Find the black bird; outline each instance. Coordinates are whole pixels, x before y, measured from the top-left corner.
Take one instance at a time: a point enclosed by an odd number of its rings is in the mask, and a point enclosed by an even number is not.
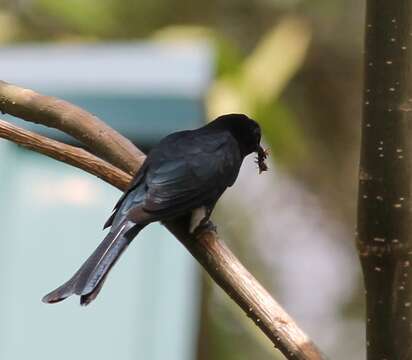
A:
[[[210,215],[217,201],[227,187],[232,186],[236,179],[244,157],[253,152],[257,152],[260,172],[267,169],[265,164],[266,152],[260,145],[261,133],[259,125],[253,120],[242,114],[230,114],[221,116],[199,129],[176,132],[167,136],[150,151],[145,161],[116,205],[112,214],[103,227],[112,227],[103,241],[69,281],[45,296],[42,300],[47,303],[59,302],[74,294],[79,295],[81,305],[88,305],[98,294],[109,271],[132,240],[145,226],[152,222],[166,220],[186,215],[191,215],[189,232],[193,233],[208,223]]]

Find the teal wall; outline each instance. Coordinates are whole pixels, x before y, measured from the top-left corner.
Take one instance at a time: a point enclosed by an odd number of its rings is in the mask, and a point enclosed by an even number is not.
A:
[[[132,140],[140,147],[148,148],[170,133],[178,130],[196,128],[204,122],[203,103],[199,100],[182,96],[166,95],[139,96],[128,94],[94,94],[86,93],[75,94],[68,92],[60,92],[54,91],[53,95],[64,99],[86,109],[93,114],[99,117],[118,131]],[[27,122],[8,116],[1,117],[44,135],[53,137],[59,140],[72,141],[67,135],[54,129]]]
[[[47,360],[92,359],[195,360],[198,323],[199,289],[199,267],[184,248],[160,224],[152,224],[139,234],[114,268],[95,302],[86,308],[80,307],[77,296],[58,304],[48,305],[41,303],[42,296],[69,278],[106,235],[101,229],[121,192],[96,178],[77,169],[0,140],[0,359],[17,360],[29,358]],[[138,144],[149,148],[168,132],[200,126],[204,118],[202,100],[212,73],[210,51],[204,46],[193,46],[126,43],[118,45],[79,45],[71,46],[37,45],[0,48],[0,67],[7,76],[4,80],[73,102],[99,116]],[[64,134],[3,115],[6,119],[64,141],[74,141]]]
[[[0,248],[0,359],[93,359],[193,359],[196,345],[198,293],[198,268],[183,247],[158,224],[151,225],[133,242],[111,273],[101,293],[94,303],[85,308],[79,306],[77,296],[58,304],[46,305],[39,300],[47,292],[68,279],[104,236],[101,228],[120,192],[99,180],[81,171],[39,155],[0,141],[0,179],[1,183],[0,202],[1,235]]]

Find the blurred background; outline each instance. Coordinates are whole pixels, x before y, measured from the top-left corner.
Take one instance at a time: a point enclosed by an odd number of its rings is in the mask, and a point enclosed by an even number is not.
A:
[[[360,118],[364,1],[346,0],[224,0],[217,1],[147,0],[0,0],[0,79],[71,101],[93,112],[148,151],[163,135],[181,128],[194,128],[224,112],[244,112],[261,122],[265,141],[271,152],[270,171],[259,176],[252,157],[246,161],[236,185],[225,194],[213,216],[220,233],[236,255],[283,306],[331,359],[360,359],[364,357],[362,281],[353,239],[355,223]],[[20,359],[24,356],[67,359],[88,357],[130,359],[195,359],[234,360],[282,358],[254,325],[208,277],[177,242],[156,224],[142,234],[120,261],[98,300],[87,309],[79,308],[76,298],[52,307],[40,303],[40,297],[69,277],[104,235],[100,230],[120,192],[88,175],[0,140],[0,214],[5,224],[0,245],[0,285],[0,358]],[[73,141],[56,132],[36,127],[37,131],[68,142]],[[4,115],[8,119],[28,128],[33,126]]]

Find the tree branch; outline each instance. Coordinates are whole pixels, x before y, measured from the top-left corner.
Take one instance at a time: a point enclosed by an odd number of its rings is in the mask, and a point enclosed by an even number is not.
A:
[[[132,143],[95,116],[80,108],[63,100],[52,97],[39,94],[31,90],[22,88],[12,85],[0,80],[0,111],[20,118],[30,122],[37,123],[60,130],[77,139],[95,154],[121,169],[131,174],[135,174],[137,166],[136,160],[144,155],[140,150],[135,147]]]
[[[195,239],[187,232],[188,227],[184,220],[166,223],[167,227],[201,264],[210,275],[224,290],[246,313],[288,359],[311,360],[322,360],[323,356],[307,336],[281,307],[246,269],[241,264],[214,232],[205,232]],[[84,150],[60,143],[4,123],[0,121],[0,136],[39,152],[78,167],[97,176],[120,189],[124,190],[130,180],[130,176]],[[84,126],[88,128],[91,139],[90,144],[105,142],[105,138],[98,137],[100,129],[84,123],[93,116],[82,110],[84,116],[82,122],[75,121],[77,128],[76,134],[80,132]],[[70,109],[72,105],[65,103],[60,103],[55,119],[73,120],[63,114]],[[13,93],[3,93],[0,85],[0,99],[7,97],[8,109],[16,113],[13,109]],[[133,159],[132,167],[137,168],[141,165],[142,157]],[[24,107],[21,112],[30,118],[30,109]],[[125,167],[125,160],[120,156],[115,160]],[[37,112],[36,106],[42,107],[42,101],[38,101],[33,111]],[[64,131],[57,120],[55,126]],[[39,117],[37,122],[43,122]],[[106,129],[110,135],[110,128]],[[121,146],[119,152],[125,148]],[[47,100],[47,96],[41,98]]]
[[[62,143],[37,134],[20,128],[0,119],[0,137],[11,141],[26,148],[40,153],[52,158],[66,163],[81,169],[98,177],[121,190],[125,189],[132,178],[132,176],[124,172],[116,167],[80,148]]]

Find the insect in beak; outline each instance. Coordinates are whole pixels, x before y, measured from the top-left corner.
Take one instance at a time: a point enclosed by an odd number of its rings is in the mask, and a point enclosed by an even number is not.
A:
[[[269,149],[263,149],[260,145],[257,151],[257,155],[256,162],[258,165],[259,170],[259,174],[261,174],[263,172],[268,170],[268,167],[265,161],[269,154]]]

